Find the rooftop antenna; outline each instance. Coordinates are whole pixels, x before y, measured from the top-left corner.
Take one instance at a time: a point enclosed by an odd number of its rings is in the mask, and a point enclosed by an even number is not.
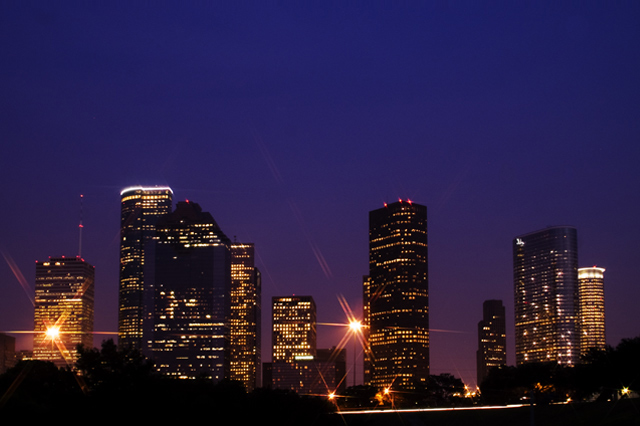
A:
[[[79,244],[78,257],[81,257],[82,247],[82,234],[83,224],[82,220],[83,216],[83,196],[81,193],[80,198],[80,212],[79,233]]]

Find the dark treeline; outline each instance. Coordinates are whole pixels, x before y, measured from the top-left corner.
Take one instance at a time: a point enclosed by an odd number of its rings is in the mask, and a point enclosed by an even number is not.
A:
[[[326,416],[335,410],[335,406],[325,399],[302,397],[291,391],[257,389],[248,393],[239,382],[225,381],[215,384],[209,380],[183,380],[167,378],[155,373],[152,363],[135,351],[121,350],[111,340],[103,342],[101,349],[80,350],[80,357],[76,365],[78,374],[66,369],[57,369],[53,363],[38,361],[23,361],[0,377],[0,418],[32,418],[66,416],[73,412],[73,416],[103,417],[119,421],[140,420],[183,421],[191,419],[229,420],[236,424],[260,424],[271,422],[287,425],[310,424],[321,424]]]
[[[616,347],[592,352],[576,367],[567,367],[555,364],[528,364],[516,367],[504,367],[493,369],[481,386],[481,398],[466,398],[464,385],[461,380],[449,374],[432,375],[426,384],[417,384],[411,389],[392,389],[390,393],[364,385],[351,387],[331,402],[325,398],[304,397],[290,391],[263,389],[247,392],[239,382],[225,381],[215,384],[210,380],[181,380],[164,377],[156,373],[151,362],[137,352],[120,349],[110,340],[104,342],[101,349],[79,349],[80,356],[76,366],[78,372],[57,368],[54,364],[40,361],[23,361],[0,377],[0,419],[53,417],[73,410],[74,415],[125,420],[161,421],[200,419],[204,416],[227,419],[239,425],[277,422],[282,425],[323,425],[335,410],[372,408],[446,407],[480,404],[490,405],[534,402],[538,405],[562,401],[614,400],[624,396],[624,388],[630,393],[640,393],[640,338],[625,339]]]
[[[347,388],[344,393],[340,394],[335,400],[336,405],[342,410],[374,408],[397,408],[436,407],[445,407],[468,406],[473,404],[473,400],[465,397],[466,389],[461,379],[447,373],[437,375],[430,375],[427,383],[417,382],[408,388],[394,387],[388,393],[371,386],[362,385]]]
[[[532,397],[535,403],[546,403],[566,401],[570,399],[573,401],[612,400],[631,393],[640,391],[640,336],[632,339],[623,339],[617,347],[607,347],[603,350],[593,350],[583,358],[583,362],[573,367],[562,366],[555,363],[527,364],[516,367],[493,368],[481,386],[481,404],[509,404],[527,402]]]

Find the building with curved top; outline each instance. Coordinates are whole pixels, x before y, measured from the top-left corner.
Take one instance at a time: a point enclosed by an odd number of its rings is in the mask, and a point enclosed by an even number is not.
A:
[[[590,349],[604,349],[606,345],[605,332],[604,280],[605,268],[595,267],[578,268],[579,297],[580,354],[583,355],[587,354]]]

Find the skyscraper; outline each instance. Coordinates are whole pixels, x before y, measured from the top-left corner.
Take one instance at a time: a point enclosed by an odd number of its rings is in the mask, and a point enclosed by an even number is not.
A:
[[[369,213],[369,278],[364,280],[365,307],[364,312],[369,314],[364,322],[369,328],[369,347],[366,363],[369,367],[370,384],[379,388],[394,386],[411,389],[427,381],[429,376],[428,255],[427,232],[427,207],[412,202],[401,200]]]
[[[488,300],[483,303],[483,318],[478,324],[478,340],[477,363],[477,385],[479,386],[486,377],[491,368],[506,365],[506,336],[505,309],[501,300]]]
[[[129,187],[121,191],[120,283],[119,292],[119,307],[118,328],[119,344],[137,349],[143,349],[143,331],[145,278],[144,271],[146,247],[155,235],[155,225],[158,218],[163,215],[171,212],[172,206],[172,190],[167,187]]]
[[[516,359],[518,365],[531,362],[556,362],[560,364],[574,365],[579,359],[578,312],[578,274],[577,231],[574,227],[558,226],[518,236],[513,241],[515,304]]]
[[[580,336],[580,355],[586,355],[591,348],[604,349],[606,345],[605,332],[604,280],[604,276],[605,268],[594,267],[582,268],[578,269],[579,293],[579,314]]]
[[[273,329],[272,340],[272,354],[273,362],[294,362],[296,358],[312,357],[316,355],[316,306],[312,296],[287,296],[283,297],[272,297],[272,325]]]
[[[230,379],[242,382],[247,390],[250,391],[259,386],[259,375],[261,364],[261,352],[260,348],[261,336],[261,278],[259,270],[254,266],[254,244],[239,243],[235,242],[230,245],[231,255],[231,280],[230,303]]]
[[[34,359],[54,362],[58,367],[73,366],[77,358],[77,345],[81,344],[86,348],[93,348],[94,296],[94,267],[79,257],[60,257],[36,262],[35,305],[34,326]]]
[[[178,202],[175,211],[162,217],[157,221],[153,268],[153,300],[152,313],[153,331],[151,337],[151,353],[159,372],[173,377],[184,378],[208,377],[214,381],[219,381],[229,376],[229,335],[228,320],[230,311],[231,261],[229,248],[230,242],[210,214],[202,211],[197,202]]]

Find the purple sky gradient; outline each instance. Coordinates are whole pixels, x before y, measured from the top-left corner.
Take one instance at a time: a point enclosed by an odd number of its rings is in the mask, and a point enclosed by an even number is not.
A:
[[[338,297],[342,294],[357,314],[362,310],[361,276],[368,273],[368,212],[403,197],[428,206],[432,373],[450,372],[475,385],[476,330],[484,299],[502,299],[507,309],[509,362],[514,363],[512,237],[553,225],[574,225],[578,230],[580,266],[605,266],[608,343],[640,335],[638,261],[640,195],[640,2],[451,2],[395,4],[391,2],[192,3],[186,6],[171,2],[0,2],[0,183],[3,196],[0,249],[22,271],[32,298],[36,259],[77,254],[80,194],[84,194],[82,256],[96,267],[96,331],[117,332],[120,189],[133,185],[168,185],[174,189],[175,201],[190,199],[212,214],[228,237],[256,244],[257,265],[263,273],[263,359],[270,360],[270,297],[291,294],[314,296],[321,324],[345,321]],[[0,331],[28,331],[33,329],[33,305],[6,261],[0,264]],[[344,330],[319,325],[319,347],[337,345]],[[19,349],[31,346],[30,334],[16,334]]]

